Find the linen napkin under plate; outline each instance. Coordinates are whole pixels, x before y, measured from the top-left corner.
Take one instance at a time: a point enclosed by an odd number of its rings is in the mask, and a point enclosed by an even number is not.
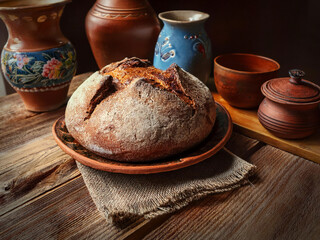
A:
[[[178,210],[192,202],[213,193],[223,192],[228,191],[248,183],[248,177],[253,173],[255,166],[245,161],[224,148],[213,156],[197,164],[181,169],[173,171],[153,174],[139,175],[131,175],[116,173],[106,172],[94,169],[77,162],[78,167],[91,196],[98,209],[107,220],[118,226],[132,222],[142,217],[149,219]]]

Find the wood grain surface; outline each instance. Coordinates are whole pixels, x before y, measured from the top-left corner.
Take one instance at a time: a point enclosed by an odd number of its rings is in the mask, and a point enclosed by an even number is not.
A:
[[[140,239],[165,220],[170,216],[163,216],[153,220],[145,220],[141,219],[133,224],[122,229],[115,227],[110,224],[100,215],[90,197],[81,177],[77,175],[78,171],[75,169],[66,174],[58,174],[54,173],[49,177],[39,180],[43,188],[39,188],[33,190],[35,197],[26,201],[25,190],[21,190],[20,196],[10,200],[17,204],[1,215],[0,222],[1,229],[0,234],[0,239],[28,239],[32,238],[41,239],[47,239],[53,236],[57,239],[62,239],[69,238],[76,239]],[[226,147],[231,151],[244,158],[254,152],[262,146],[258,141],[234,133],[231,138]],[[75,164],[71,158],[64,154],[72,169]],[[57,151],[63,153],[60,148],[56,146]],[[51,185],[54,182],[62,182],[59,184]],[[58,156],[53,156],[52,161]],[[44,191],[44,187],[50,190]],[[68,180],[66,176],[70,176]]]
[[[276,147],[307,159],[315,162],[320,163],[320,127],[315,134],[304,139],[294,140],[288,140],[279,138],[273,135],[261,125],[258,119],[257,114],[257,109],[250,110],[235,108],[231,106],[217,93],[213,91],[213,95],[216,101],[222,104],[229,112],[235,125],[235,129],[239,132],[248,136],[259,140]]]
[[[25,110],[23,103],[18,94],[13,94],[0,98],[0,180],[1,184],[0,193],[0,216],[47,191],[52,188],[80,174],[77,169],[74,160],[60,150],[57,146],[51,133],[51,128],[54,121],[59,117],[64,114],[64,106],[54,111],[42,113],[35,113]],[[83,80],[87,78],[90,73],[80,75],[74,78],[70,87],[69,96]]]
[[[105,219],[100,214],[96,208],[87,190],[81,177],[79,176],[74,179],[60,186],[55,188],[39,197],[25,204],[22,208],[18,208],[5,215],[0,218],[1,231],[0,233],[1,239],[88,239],[116,239],[122,234],[140,223],[138,222],[123,229],[119,229],[107,223]]]
[[[234,132],[226,146],[230,151],[257,166],[257,174],[250,179],[251,184],[229,192],[212,195],[196,202],[177,212],[150,220],[141,219],[121,229],[110,224],[97,210],[86,188],[73,159],[64,153],[55,143],[51,133],[51,127],[54,121],[64,113],[64,107],[52,112],[38,114],[26,111],[18,95],[15,94],[0,98],[0,239],[166,239],[318,239],[320,232],[320,193],[319,189],[320,165]],[[74,78],[71,87],[70,94],[89,75],[85,74]]]
[[[252,184],[228,193],[211,196],[172,216],[156,229],[146,236],[146,239],[264,239],[319,239],[320,233],[320,184],[320,170],[319,165],[270,146],[264,146],[246,159],[257,166],[256,176],[252,180]]]

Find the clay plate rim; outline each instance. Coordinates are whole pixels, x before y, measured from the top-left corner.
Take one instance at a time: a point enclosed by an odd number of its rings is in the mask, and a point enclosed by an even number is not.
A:
[[[107,160],[113,164],[106,162],[107,163],[101,162],[85,156],[77,152],[68,146],[61,140],[57,134],[58,128],[58,123],[64,120],[64,115],[57,119],[53,125],[52,130],[53,135],[58,145],[63,151],[82,164],[90,167],[96,169],[104,171],[116,173],[131,174],[148,174],[165,172],[179,169],[193,165],[209,158],[222,149],[227,142],[230,138],[232,133],[232,122],[231,117],[228,111],[220,104],[216,102],[216,107],[220,109],[221,113],[219,114],[224,114],[227,121],[225,124],[227,129],[224,135],[219,142],[206,152],[193,156],[189,156],[196,151],[196,147],[192,149],[187,151],[187,155],[181,158],[177,155],[178,156],[168,157],[174,160],[168,161],[160,160],[156,162],[134,163],[129,163],[113,161],[114,160]],[[213,130],[210,134],[210,136],[214,136],[215,127],[213,127]],[[85,150],[89,153],[91,151]],[[206,139],[205,142],[210,140]],[[219,113],[217,110],[217,114]]]

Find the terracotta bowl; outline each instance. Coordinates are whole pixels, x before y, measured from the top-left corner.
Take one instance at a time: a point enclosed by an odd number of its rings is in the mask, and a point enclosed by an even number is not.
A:
[[[233,53],[233,54],[220,55],[214,59],[214,79],[217,91],[230,105],[240,108],[253,108],[258,107],[263,98],[263,96],[260,90],[262,84],[268,80],[276,77],[280,66],[277,62],[269,58],[261,56],[250,54]]]

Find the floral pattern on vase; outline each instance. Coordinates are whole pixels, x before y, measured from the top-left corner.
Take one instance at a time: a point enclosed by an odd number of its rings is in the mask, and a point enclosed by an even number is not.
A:
[[[169,60],[170,58],[174,58],[176,54],[175,55],[175,50],[172,46],[172,45],[169,40],[169,37],[166,37],[161,43],[161,45],[158,41],[156,44],[155,51],[155,56],[159,56],[162,61],[165,62]]]
[[[38,88],[56,86],[70,81],[75,73],[76,69],[76,54],[73,46],[69,43],[68,43],[60,47],[36,52],[14,52],[3,49],[1,57],[1,66],[5,77],[12,86],[16,88]]]
[[[16,0],[14,1],[0,1],[0,17],[7,27],[8,33],[8,39],[2,51],[1,58],[1,65],[5,78],[20,96],[27,110],[35,112],[41,112],[55,110],[64,104],[67,100],[68,89],[71,81],[76,69],[76,53],[71,43],[62,33],[60,27],[60,21],[65,5],[72,0],[46,0],[36,1]]]

